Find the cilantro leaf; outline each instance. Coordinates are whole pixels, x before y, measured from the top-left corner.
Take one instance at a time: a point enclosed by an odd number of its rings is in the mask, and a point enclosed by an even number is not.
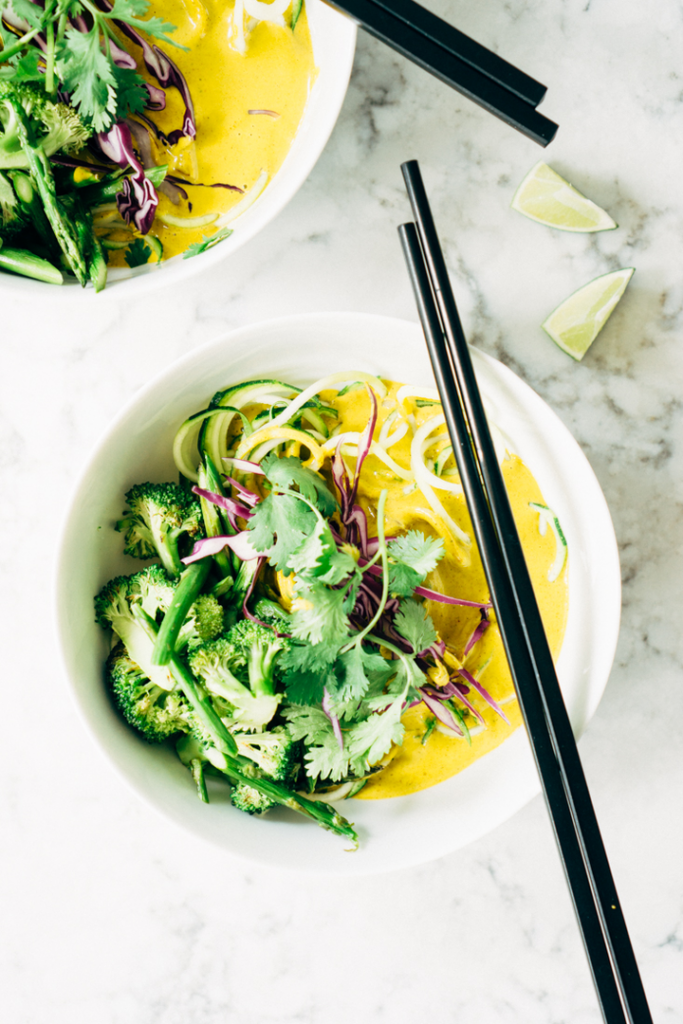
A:
[[[396,666],[379,655],[365,650],[361,644],[355,644],[350,650],[341,655],[339,659],[341,683],[337,693],[338,699],[343,702],[355,702],[361,700],[373,686],[379,683],[382,687],[388,678],[395,670]]]
[[[349,757],[355,760],[361,758],[369,765],[376,763],[391,749],[392,745],[400,743],[403,739],[404,727],[401,722],[403,699],[400,695],[383,713],[373,714],[350,729],[345,736],[345,746],[348,750]]]
[[[317,521],[315,513],[302,502],[292,495],[283,495],[273,492],[256,506],[252,517],[249,521],[250,541],[256,550],[268,556],[271,565],[289,574],[289,559],[315,529]]]
[[[437,633],[431,618],[425,611],[422,605],[411,599],[401,601],[399,609],[394,619],[394,627],[412,646],[416,654],[425,650],[438,640]]]
[[[117,111],[116,84],[111,60],[103,53],[98,22],[90,32],[84,33],[75,28],[68,28],[58,54],[56,68],[65,90],[71,94],[71,102],[85,119],[91,121],[95,131],[100,132],[109,127]]]
[[[17,17],[23,19],[32,28],[37,28],[41,26],[46,17],[46,12],[38,5],[31,2],[31,0],[10,0],[2,6],[13,11]]]
[[[202,242],[193,243],[187,248],[183,254],[183,259],[187,259],[200,254],[211,249],[220,242],[226,239],[233,233],[233,229],[225,227],[218,230],[214,235],[204,235]]]
[[[389,562],[389,593],[394,596],[401,597],[410,597],[413,593],[416,587],[420,585],[423,579],[415,570],[401,562],[395,563]]]
[[[110,12],[105,16],[111,21],[121,21],[153,37],[161,40],[187,52],[187,47],[182,46],[170,38],[170,33],[176,32],[176,26],[158,17],[144,19],[140,17],[148,12],[149,6],[148,0],[114,0],[114,4]]]
[[[312,644],[294,644],[280,655],[279,667],[283,673],[283,681],[288,699],[296,704],[308,704],[321,702],[323,695],[323,689],[327,686],[336,690],[337,678],[333,667],[342,641],[329,643]]]
[[[125,261],[129,267],[133,268],[147,264],[152,253],[151,249],[142,238],[137,238],[126,248],[125,257]]]
[[[345,750],[340,748],[330,725],[331,736],[327,736],[324,744],[312,746],[308,748],[304,757],[307,775],[312,778],[329,779],[334,782],[342,779],[348,774],[349,756]]]
[[[318,519],[314,531],[293,554],[289,561],[289,567],[296,573],[298,578],[304,580],[317,580],[333,585],[339,583],[356,570],[356,563],[350,554],[338,550],[330,529],[324,521]]]
[[[392,594],[404,597],[410,596],[416,587],[422,583],[427,575],[436,565],[444,555],[444,544],[442,539],[429,537],[416,530],[412,530],[386,545],[389,558],[389,589]]]
[[[307,775],[312,778],[322,777],[337,781],[347,775],[350,757],[345,749],[341,751],[330,721],[322,710],[312,707],[284,709],[283,713],[288,722],[287,728],[294,741],[302,740],[306,744],[307,750],[304,758]]]
[[[304,497],[316,506],[323,515],[327,517],[331,516],[338,508],[337,502],[323,478],[318,473],[303,465],[300,459],[292,456],[285,456],[279,457],[272,452],[261,461],[261,466],[270,482],[275,486],[285,489],[289,489],[296,486]]]
[[[297,603],[292,613],[291,626],[292,633],[297,639],[307,640],[312,644],[339,642],[348,636],[349,628],[345,588],[334,590],[322,585],[312,586],[298,582],[296,587]]]
[[[36,48],[31,48],[24,55],[19,58],[14,67],[13,81],[16,83],[27,82],[44,82],[45,78],[44,65],[44,59],[40,51]]]
[[[116,118],[121,121],[130,113],[141,113],[145,110],[148,100],[148,95],[144,87],[145,83],[143,78],[134,69],[122,68],[112,63],[111,67],[115,83],[117,108],[116,113]]]

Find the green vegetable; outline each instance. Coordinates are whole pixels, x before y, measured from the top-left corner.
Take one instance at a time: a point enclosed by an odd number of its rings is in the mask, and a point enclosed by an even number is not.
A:
[[[32,84],[0,80],[0,121],[3,130],[0,139],[0,170],[17,169],[32,169],[23,137],[30,123],[31,144],[41,149],[46,158],[60,151],[70,154],[76,153],[88,140],[92,132],[83,122],[74,108],[64,103],[55,103],[46,98],[44,90]]]
[[[0,81],[0,119],[4,132],[0,139],[0,168],[11,166],[24,166],[29,169],[38,191],[48,220],[67,261],[80,283],[85,286],[88,275],[85,256],[74,227],[57,195],[51,168],[41,138],[37,135],[32,118],[35,110],[42,111],[44,100],[30,85],[16,86],[10,82]],[[17,146],[25,159],[25,163],[10,162]]]
[[[225,704],[223,717],[241,731],[257,730],[262,731],[275,716],[282,696],[274,693],[272,669],[267,676],[260,669],[260,662],[267,659],[271,666],[280,648],[274,643],[274,650],[261,651],[250,667],[251,673],[247,668],[249,652],[244,643],[243,635],[237,634],[233,643],[232,630],[223,636],[195,647],[189,653],[188,663],[191,670],[211,694],[221,699]]]
[[[123,518],[116,524],[116,529],[125,533],[125,553],[143,559],[158,557],[169,574],[173,576],[179,575],[182,569],[178,545],[186,538],[192,539],[200,535],[202,521],[201,508],[196,497],[176,484],[155,484],[149,482],[132,487],[124,497],[131,509],[123,511]]]
[[[131,658],[123,644],[119,643],[112,651],[107,661],[106,670],[107,682],[115,702],[127,721],[150,742],[159,742],[189,727],[188,706],[180,693],[162,688],[151,681]]]
[[[222,241],[228,238],[234,232],[229,228],[225,227],[218,230],[215,234],[208,236],[203,236],[203,241],[199,243],[192,243],[185,251],[183,255],[183,259],[188,259],[209,250]]]
[[[132,243],[128,245],[125,256],[125,261],[129,267],[133,268],[147,264],[152,253],[152,249],[143,238],[136,238]]]
[[[0,267],[4,270],[50,284],[63,284],[63,276],[59,269],[46,260],[39,257],[28,251],[4,246],[0,249]]]
[[[157,665],[166,665],[171,661],[176,649],[176,642],[190,610],[198,597],[212,565],[208,558],[193,563],[186,567],[181,574],[171,602],[164,616],[153,652],[153,662]],[[200,635],[205,630],[201,623],[198,631]],[[212,632],[210,623],[205,631]],[[200,610],[198,617],[201,621],[202,615]],[[222,627],[222,617],[218,628]]]
[[[236,734],[236,738],[239,755],[250,758],[266,774],[277,781],[286,781],[296,777],[298,766],[298,751],[295,743],[286,729],[280,726],[263,733]]]
[[[147,98],[142,77],[135,70],[118,67],[114,62],[108,43],[109,39],[119,42],[114,30],[114,21],[122,21],[152,37],[177,46],[169,35],[176,27],[160,18],[141,19],[148,8],[147,0],[115,0],[111,11],[104,11],[89,0],[80,0],[79,6],[89,15],[92,22],[90,30],[84,33],[75,27],[66,27],[57,50],[55,69],[65,90],[71,94],[73,103],[97,133],[106,131],[116,119],[144,110]],[[70,4],[62,2],[60,6],[65,13]]]

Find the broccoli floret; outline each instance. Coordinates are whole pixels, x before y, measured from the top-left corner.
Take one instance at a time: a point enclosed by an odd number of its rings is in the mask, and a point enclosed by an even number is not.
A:
[[[165,612],[173,595],[174,588],[161,567],[156,564],[130,576],[120,576],[113,579],[104,586],[95,599],[95,609],[96,621],[105,629],[110,628],[124,644],[130,657],[153,683],[166,690],[172,690],[174,685],[168,669],[153,664],[152,655],[154,643],[133,615],[132,606],[136,601],[154,619],[159,611]]]
[[[177,647],[193,646],[213,640],[223,632],[224,626],[224,610],[214,595],[208,594],[199,596],[192,606],[185,622],[181,628],[178,637]]]
[[[275,682],[274,675],[276,659],[280,652],[290,646],[290,642],[287,638],[279,636],[272,630],[256,622],[244,619],[233,625],[228,634],[228,639],[243,656],[248,664],[249,683],[253,692],[261,694],[273,694],[275,690]]]
[[[116,529],[125,533],[125,553],[143,559],[159,557],[166,571],[172,576],[180,575],[182,567],[178,546],[184,535],[193,538],[200,534],[202,523],[201,505],[197,499],[178,485],[172,483],[156,484],[148,482],[134,486],[124,497],[131,509],[124,511],[123,518],[116,524]]]
[[[231,803],[238,809],[249,814],[258,815],[265,813],[278,803],[262,792],[250,786],[243,783],[239,783],[231,788]]]
[[[74,109],[64,103],[55,103],[46,98],[44,89],[25,83],[18,84],[10,81],[0,81],[0,122],[3,130],[0,136],[0,169],[29,169],[29,163],[20,140],[20,127],[15,104],[21,107],[33,127],[36,139],[47,158],[60,150],[70,155],[81,149],[92,133],[83,123]]]
[[[225,714],[217,703],[221,717],[230,718],[241,731],[262,731],[273,717],[282,698],[270,692],[254,691],[238,677],[243,676],[247,660],[244,652],[233,643],[228,634],[207,643],[196,646],[189,653],[189,665],[192,673],[202,681],[210,693],[226,702]]]
[[[235,734],[239,754],[252,760],[264,772],[270,777],[277,781],[290,781],[298,769],[297,745],[291,738],[287,730],[280,726],[266,732],[246,735]]]
[[[106,675],[108,684],[116,704],[128,723],[141,732],[148,742],[159,742],[181,731],[187,731],[190,726],[189,708],[182,694],[177,691],[169,691],[154,684],[130,657],[123,644],[118,644],[111,653],[106,664]]]

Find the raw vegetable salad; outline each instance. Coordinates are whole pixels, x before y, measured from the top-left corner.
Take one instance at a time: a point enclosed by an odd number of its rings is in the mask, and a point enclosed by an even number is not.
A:
[[[210,779],[230,784],[233,806],[255,815],[281,804],[310,817],[329,830],[356,841],[354,828],[332,805],[334,799],[356,795],[371,776],[382,771],[403,736],[402,716],[407,709],[424,703],[438,726],[463,739],[481,717],[472,700],[476,697],[503,714],[487,692],[439,637],[424,600],[478,609],[481,618],[466,647],[469,653],[489,626],[488,605],[436,592],[424,583],[444,555],[444,539],[413,529],[388,537],[385,524],[386,486],[371,509],[360,504],[369,465],[379,459],[399,486],[412,488],[443,509],[429,481],[456,489],[452,457],[437,414],[414,432],[412,469],[397,465],[388,451],[412,426],[382,380],[364,372],[336,373],[303,390],[275,380],[247,381],[216,393],[208,406],[181,424],[173,446],[181,482],[141,483],[126,493],[127,506],[117,524],[127,555],[154,562],[134,574],[110,580],[96,598],[96,620],[113,635],[105,674],[113,700],[128,722],[152,743],[170,742],[193,776],[200,799],[208,803]],[[367,415],[363,432],[345,430],[334,402],[352,389],[363,389]],[[471,540],[461,530],[456,538],[444,520],[444,531],[464,552]],[[439,454],[428,463],[424,454],[436,444]]]
[[[163,259],[163,243],[153,229],[161,192],[178,208],[177,213],[163,213],[163,225],[196,229],[212,223],[214,233],[185,247],[185,256],[195,256],[231,235],[231,229],[215,224],[218,214],[192,218],[187,187],[222,189],[240,193],[245,190],[232,182],[187,180],[176,172],[177,157],[196,142],[198,130],[190,85],[171,55],[187,49],[174,40],[175,26],[161,17],[148,17],[149,0],[0,0],[0,270],[59,285],[67,274],[99,291],[106,286],[108,255],[123,250],[126,265],[134,267]],[[302,0],[264,4],[254,0],[238,0],[233,10],[226,10],[225,32],[234,34],[232,49],[245,50],[250,28],[265,19],[286,27],[282,12],[288,8],[287,32],[293,29],[301,13]],[[175,126],[161,131],[158,114],[166,109],[169,90],[179,97],[182,111]],[[258,195],[268,176],[240,200],[233,213],[241,213]]]

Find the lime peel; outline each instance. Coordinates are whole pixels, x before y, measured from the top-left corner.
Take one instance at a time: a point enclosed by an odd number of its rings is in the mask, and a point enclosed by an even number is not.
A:
[[[605,211],[583,195],[549,166],[541,161],[535,165],[519,186],[511,203],[512,209],[539,223],[562,230],[587,233],[615,229],[618,225]]]
[[[636,268],[622,268],[622,269],[600,276],[576,291],[561,303],[547,318],[541,326],[553,341],[566,353],[577,361],[581,360],[607,321],[623,294]]]

